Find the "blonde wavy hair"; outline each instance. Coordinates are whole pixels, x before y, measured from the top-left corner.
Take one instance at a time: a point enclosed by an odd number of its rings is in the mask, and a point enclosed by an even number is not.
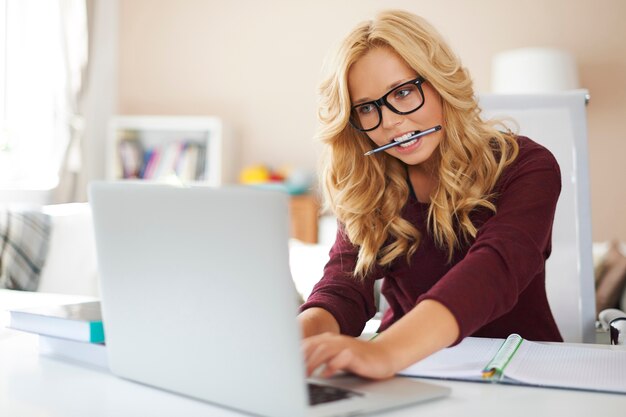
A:
[[[372,48],[384,47],[391,48],[418,74],[426,79],[442,98],[444,135],[433,158],[438,185],[431,195],[428,213],[428,227],[438,247],[447,249],[449,262],[453,259],[454,251],[477,235],[477,229],[470,219],[470,213],[481,206],[495,212],[492,191],[502,172],[517,156],[518,146],[513,133],[498,131],[495,122],[482,121],[469,74],[438,32],[425,19],[407,12],[391,10],[379,13],[374,20],[361,23],[345,38],[328,67],[329,75],[320,83],[318,117],[321,123],[317,136],[324,145],[326,156],[322,159],[321,182],[326,206],[336,215],[349,239],[359,250],[354,276],[362,279],[375,265],[386,266],[404,254],[408,261],[419,245],[421,237],[416,227],[400,216],[409,195],[406,164],[382,151],[366,158],[362,155],[374,145],[366,134],[355,129],[349,123],[351,108],[347,76],[351,66]]]

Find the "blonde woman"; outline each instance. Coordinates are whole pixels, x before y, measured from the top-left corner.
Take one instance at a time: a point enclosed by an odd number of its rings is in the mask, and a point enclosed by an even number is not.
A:
[[[545,261],[551,252],[551,228],[561,185],[559,166],[549,151],[527,138],[500,131],[481,119],[468,72],[435,29],[420,17],[401,11],[387,11],[355,28],[342,44],[331,66],[331,74],[321,83],[319,115],[322,124],[319,135],[328,150],[322,177],[326,201],[340,222],[338,233],[323,275],[299,313],[308,374],[320,369],[324,377],[343,370],[376,379],[386,378],[437,351],[460,342],[465,336],[505,337],[514,332],[530,340],[562,341],[545,293]],[[382,291],[390,307],[384,314],[378,337],[371,341],[355,339],[375,312],[374,282],[384,277]],[[441,125],[441,130],[367,156],[366,151],[409,138],[413,133]]]

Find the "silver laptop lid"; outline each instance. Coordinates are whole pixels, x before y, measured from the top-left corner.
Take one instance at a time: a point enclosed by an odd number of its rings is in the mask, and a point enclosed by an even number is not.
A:
[[[100,277],[104,327],[111,371],[119,376],[212,402],[259,414],[292,416],[303,414],[307,404],[303,363],[300,354],[300,335],[296,320],[297,298],[290,275],[288,257],[288,197],[282,193],[241,187],[225,188],[193,187],[189,188],[133,182],[95,182],[90,185],[90,201],[93,211]]]

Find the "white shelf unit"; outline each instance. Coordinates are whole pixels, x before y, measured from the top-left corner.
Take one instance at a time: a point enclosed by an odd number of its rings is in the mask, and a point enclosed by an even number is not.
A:
[[[143,179],[153,181],[165,181],[178,180],[184,182],[200,182],[207,185],[217,186],[231,181],[229,146],[225,138],[223,124],[220,118],[212,116],[115,116],[110,121],[108,130],[106,175],[108,179]],[[179,170],[182,156],[190,148],[195,148],[193,165],[202,169],[191,170],[197,174],[184,176]],[[191,173],[187,169],[186,174]]]

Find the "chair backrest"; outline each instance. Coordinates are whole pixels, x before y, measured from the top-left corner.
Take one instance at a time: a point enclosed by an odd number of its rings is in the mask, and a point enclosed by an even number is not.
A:
[[[562,191],[557,205],[552,238],[552,253],[546,264],[546,286],[549,303],[561,332],[566,342],[595,342],[595,295],[593,275],[591,226],[586,115],[586,102],[588,95],[585,89],[550,94],[516,95],[484,94],[478,97],[484,118],[514,119],[503,122],[515,131],[536,141],[550,150],[560,164],[562,179]]]

